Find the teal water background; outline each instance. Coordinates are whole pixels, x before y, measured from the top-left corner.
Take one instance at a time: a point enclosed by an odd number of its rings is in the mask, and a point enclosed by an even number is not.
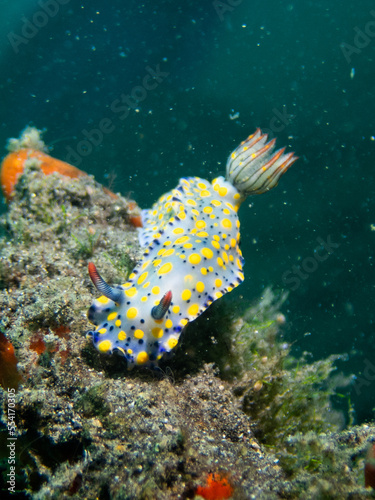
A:
[[[149,207],[161,194],[175,186],[180,176],[195,175],[210,179],[223,172],[229,152],[259,125],[301,157],[273,191],[247,200],[240,211],[242,248],[246,263],[244,284],[224,299],[241,308],[260,295],[266,286],[291,290],[284,311],[287,321],[284,329],[286,338],[293,342],[296,356],[307,350],[316,359],[335,353],[348,353],[348,361],[339,368],[360,378],[350,391],[358,422],[373,419],[375,403],[374,280],[374,174],[375,134],[374,102],[375,86],[375,7],[372,1],[348,2],[339,0],[296,2],[235,0],[213,1],[118,1],[40,1],[2,0],[0,6],[3,14],[0,23],[0,145],[19,133],[28,124],[47,129],[44,140],[53,146],[53,156],[72,162],[118,192],[131,195],[143,209]],[[132,94],[141,100],[128,111],[118,101]],[[156,87],[143,90],[146,75],[159,73]],[[93,132],[105,123],[111,131],[101,135]],[[97,143],[85,149],[85,134]],[[328,254],[322,242],[331,247]]]

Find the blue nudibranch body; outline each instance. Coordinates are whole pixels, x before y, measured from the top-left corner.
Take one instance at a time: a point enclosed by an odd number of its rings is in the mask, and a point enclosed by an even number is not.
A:
[[[237,211],[246,197],[253,194],[261,194],[276,186],[280,177],[298,159],[292,153],[284,154],[285,148],[273,153],[275,139],[267,143],[267,135],[258,130],[236,148],[227,160],[226,177],[218,177],[211,182],[197,177],[182,178],[175,189],[164,195],[148,210],[142,212],[143,227],[139,235],[140,243],[146,249],[143,258],[135,268],[125,284],[113,288],[102,279],[92,262],[89,266],[90,277],[102,296],[93,302],[88,313],[89,320],[96,326],[96,330],[89,333],[99,352],[110,353],[117,349],[126,357],[129,369],[136,365],[155,366],[160,358],[177,346],[181,332],[188,322],[196,318],[216,300],[239,285],[244,279],[242,254],[239,247],[240,227]]]

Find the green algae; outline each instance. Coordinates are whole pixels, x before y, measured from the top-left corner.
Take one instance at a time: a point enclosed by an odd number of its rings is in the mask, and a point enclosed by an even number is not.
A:
[[[104,385],[99,385],[90,388],[79,398],[77,400],[75,404],[76,409],[81,412],[86,417],[104,417],[111,411],[105,400],[105,393],[107,389]]]

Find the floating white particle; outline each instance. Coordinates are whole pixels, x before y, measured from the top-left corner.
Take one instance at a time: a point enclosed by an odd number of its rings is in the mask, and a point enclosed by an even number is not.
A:
[[[231,111],[233,112],[229,114],[229,116],[230,120],[234,120],[239,118],[240,114],[239,112],[234,112],[234,110]]]

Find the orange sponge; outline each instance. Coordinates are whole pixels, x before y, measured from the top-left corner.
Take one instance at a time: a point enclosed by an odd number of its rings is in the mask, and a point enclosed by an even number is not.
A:
[[[52,157],[45,152],[47,148],[41,137],[42,131],[28,125],[22,132],[18,139],[13,138],[8,140],[8,149],[10,152],[4,159],[0,168],[0,183],[1,189],[7,202],[11,201],[15,186],[17,184],[19,176],[24,172],[26,162],[32,160],[36,160],[40,168],[45,175],[48,175],[56,172],[67,177],[74,178],[87,176],[88,174],[72,165],[66,162]],[[129,200],[129,222],[135,227],[142,227],[142,219],[139,208],[133,200]],[[103,186],[103,191],[114,199],[118,198],[116,194]]]
[[[88,175],[86,173],[71,165],[63,161],[56,159],[41,151],[29,148],[25,148],[9,153],[3,160],[0,173],[0,180],[1,188],[6,199],[9,203],[10,200],[19,176],[22,174],[25,166],[25,161],[28,159],[37,159],[44,174],[48,175],[57,172],[68,177],[74,178]]]

